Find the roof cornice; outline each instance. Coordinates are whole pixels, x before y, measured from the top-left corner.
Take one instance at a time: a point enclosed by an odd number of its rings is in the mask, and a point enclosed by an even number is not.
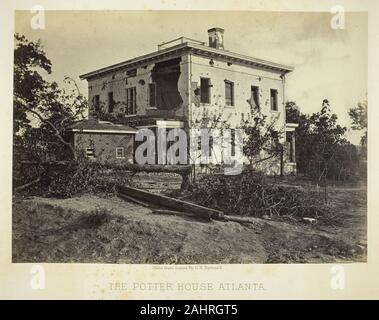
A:
[[[190,42],[186,42],[175,46],[144,55],[106,67],[81,75],[80,74],[80,79],[88,79],[92,77],[126,68],[132,68],[170,56],[187,51],[197,55],[213,58],[218,58],[235,63],[258,67],[265,69],[274,70],[284,74],[290,72],[294,69],[293,67],[247,56],[235,53],[225,50],[218,49]]]

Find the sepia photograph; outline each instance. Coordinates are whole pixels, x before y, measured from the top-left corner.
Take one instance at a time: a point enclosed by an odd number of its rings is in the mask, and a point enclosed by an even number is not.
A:
[[[46,10],[37,6],[32,10],[16,10],[14,16],[13,79],[12,238],[12,263],[63,263],[185,265],[208,264],[302,264],[367,263],[368,26],[368,12],[346,12],[337,5],[331,12],[217,11]]]

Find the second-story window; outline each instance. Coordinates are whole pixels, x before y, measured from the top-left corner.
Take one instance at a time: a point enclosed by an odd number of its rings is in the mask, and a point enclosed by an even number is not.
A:
[[[258,108],[259,106],[259,87],[257,86],[251,86],[251,102],[252,106]]]
[[[94,95],[93,100],[93,106],[95,110],[99,110],[98,109],[100,106],[100,96],[98,95]]]
[[[133,88],[127,88],[126,91],[126,114],[136,114],[136,87],[131,87]]]
[[[210,87],[211,87],[209,78],[201,78],[200,81],[200,102],[209,104],[210,102]]]
[[[275,89],[270,89],[270,94],[271,110],[273,111],[277,111],[278,109],[278,101],[277,97],[278,95],[278,91]]]
[[[225,100],[226,106],[234,106],[234,83],[230,81],[225,81]]]
[[[154,83],[150,83],[149,86],[149,106],[152,107],[156,107],[156,84]]]
[[[108,111],[109,113],[113,113],[114,109],[114,105],[113,92],[108,92]]]

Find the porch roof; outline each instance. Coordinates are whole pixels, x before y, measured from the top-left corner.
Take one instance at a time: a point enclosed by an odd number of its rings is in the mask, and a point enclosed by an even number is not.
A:
[[[71,126],[70,125],[69,131],[73,132],[96,133],[116,133],[120,134],[124,133],[131,134],[136,134],[137,130],[129,126],[121,124],[115,124],[111,122],[107,121],[100,121],[96,119],[90,119],[88,120],[82,120],[77,122]]]

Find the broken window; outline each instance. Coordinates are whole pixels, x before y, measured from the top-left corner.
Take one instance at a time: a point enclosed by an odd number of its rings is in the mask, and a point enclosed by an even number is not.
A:
[[[133,115],[131,114],[136,114],[136,87],[126,88],[126,96],[127,94],[126,101],[126,114]]]
[[[270,96],[271,106],[271,110],[276,111],[278,110],[278,103],[277,99],[278,91],[275,89],[270,89]]]
[[[109,113],[113,113],[114,109],[114,105],[113,92],[108,92],[108,111]]]
[[[257,86],[251,86],[251,102],[253,107],[258,108],[259,106],[259,87]]]
[[[156,84],[154,83],[150,83],[149,86],[149,106],[152,107],[156,107]]]
[[[117,147],[116,150],[116,158],[123,158],[125,157],[124,152],[124,147]]]
[[[210,87],[211,87],[209,78],[201,78],[200,83],[200,102],[203,103],[210,103]]]
[[[234,106],[234,83],[230,81],[225,81],[225,102],[227,106]]]
[[[151,78],[154,85],[155,83],[155,102],[153,95],[154,90],[152,85],[149,95],[153,102],[155,107],[162,110],[169,110],[177,108],[184,102],[180,94],[178,87],[178,83],[181,72],[180,71],[180,66],[181,58],[177,58],[168,60],[157,63],[154,66],[151,73]]]
[[[95,158],[94,148],[86,148],[86,156],[89,158]]]

